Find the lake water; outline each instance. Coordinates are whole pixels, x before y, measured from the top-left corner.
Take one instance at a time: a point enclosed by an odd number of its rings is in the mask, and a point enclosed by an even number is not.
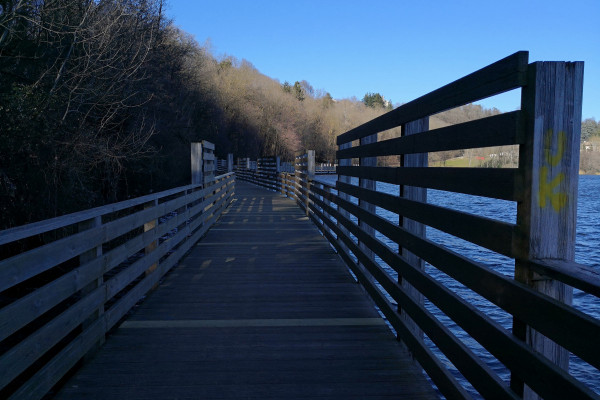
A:
[[[576,249],[576,261],[600,271],[600,184],[600,176],[584,176],[579,177]],[[511,223],[516,223],[516,203],[500,200],[428,189],[427,199],[430,203]],[[510,277],[514,275],[514,260],[427,226],[427,238]],[[513,319],[510,315],[430,265],[426,264],[426,271],[453,291],[470,302],[507,329],[511,329]],[[479,356],[506,382],[511,378],[508,370],[481,346],[436,307],[426,300],[426,308],[430,311]],[[570,373],[600,394],[600,373],[594,368],[573,355],[570,364]],[[600,320],[600,300],[575,289],[573,304],[578,309]],[[439,357],[476,398],[481,398],[430,340],[426,339],[426,343],[431,346]],[[377,182],[377,191],[398,195],[399,186]],[[397,215],[377,207],[377,214],[397,223]],[[317,180],[335,185],[337,176],[317,176]],[[396,249],[397,245],[377,232],[377,237],[387,243],[390,248]],[[378,258],[378,262],[385,267],[390,275],[396,277],[397,273]]]

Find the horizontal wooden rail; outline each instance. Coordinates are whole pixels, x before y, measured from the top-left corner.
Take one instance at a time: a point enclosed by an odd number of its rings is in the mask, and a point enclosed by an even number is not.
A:
[[[341,145],[380,132],[465,104],[524,86],[527,81],[528,53],[521,51],[445,86],[408,103],[345,133],[337,137],[337,144]]]
[[[465,149],[519,144],[523,142],[522,123],[522,113],[518,111],[508,113],[424,132],[349,148],[337,151],[335,156],[339,159],[359,157],[397,155]]]
[[[64,237],[0,260],[0,290],[3,294],[3,302],[0,311],[0,343],[11,343],[0,355],[0,398],[40,398],[47,392],[84,356],[103,340],[106,333],[168,272],[214,223],[232,200],[236,175],[228,173],[217,177],[208,185],[190,185],[41,222],[0,232],[1,244],[8,246],[42,235]]]
[[[41,221],[0,231],[0,245],[2,245],[69,226],[88,220],[127,209],[154,201],[158,199],[180,194],[182,191],[195,189],[196,185],[188,185],[153,194],[143,196],[132,199],[70,214]]]
[[[534,260],[529,260],[528,264],[531,269],[544,276],[561,281],[573,287],[600,298],[600,272],[593,269],[587,266],[570,261],[546,259],[536,259]]]
[[[354,197],[363,199],[370,203],[387,210],[461,238],[509,257],[513,257],[512,243],[515,232],[515,225],[431,204],[419,202],[380,192],[370,190],[342,182],[338,182],[338,190]]]
[[[517,169],[507,168],[498,169],[488,168],[425,168],[415,167],[407,168],[399,167],[339,166],[337,174],[399,185],[406,185],[468,194],[505,200],[516,201],[522,200],[522,187]]]

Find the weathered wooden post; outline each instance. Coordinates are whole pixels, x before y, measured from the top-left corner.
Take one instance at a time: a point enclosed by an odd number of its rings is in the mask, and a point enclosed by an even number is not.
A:
[[[202,151],[201,158],[202,156],[202,161],[203,183],[205,187],[213,183],[215,179],[215,155],[214,153],[215,147],[213,143],[206,141],[201,142]]]
[[[203,183],[202,156],[202,144],[199,142],[191,142],[191,183],[195,185],[199,185]]]
[[[350,184],[351,182],[351,176],[340,175],[338,172],[337,177],[336,187],[338,191],[338,198],[348,201],[350,196],[344,192],[339,188],[338,182]],[[346,159],[339,159],[339,166],[343,167],[346,166],[352,166],[352,158]],[[345,218],[350,219],[350,213],[342,207],[338,207],[337,209],[340,215]],[[338,220],[337,225],[338,229],[345,235],[349,237],[349,232]],[[352,143],[348,142],[338,146],[338,150],[342,150],[347,149],[352,147]],[[348,249],[346,245],[341,240],[337,240],[342,249],[348,254]]]
[[[305,194],[305,199],[306,215],[309,216],[310,207],[309,209],[310,201],[309,197],[312,183],[315,177],[315,150],[307,150],[306,157],[306,172],[305,191],[304,196]]]
[[[101,244],[87,251],[79,256],[79,264],[82,265],[92,261],[97,258],[102,256],[103,251]],[[78,230],[79,232],[100,227],[102,224],[101,216],[96,216],[96,217],[83,221],[78,224]],[[101,274],[94,280],[81,290],[81,295],[83,296],[90,293],[103,285],[103,275]],[[81,325],[83,330],[87,329],[90,325],[104,314],[104,303]],[[86,358],[101,346],[105,342],[105,338],[103,335],[95,344],[89,352]]]
[[[568,304],[572,303],[572,288],[557,281],[539,276],[529,269],[524,259],[549,259],[570,261],[574,259],[578,180],[583,76],[583,62],[537,62],[529,65],[527,83],[523,90],[521,109],[526,117],[524,132],[525,144],[520,146],[520,169],[525,172],[521,178],[523,183],[523,201],[518,203],[517,214],[518,235],[514,243],[515,250],[518,255],[515,268],[515,279],[525,283],[545,294]],[[526,341],[536,350],[564,369],[568,369],[569,355],[567,351],[515,318],[512,333]],[[511,387],[526,399],[539,398],[514,375],[511,379]]]
[[[228,173],[233,171],[233,153],[228,153],[227,158],[227,171]]]
[[[144,224],[144,232],[148,232],[156,227],[158,222],[157,219],[154,219],[149,221]],[[155,250],[158,245],[158,239],[148,244],[145,248],[145,254],[148,255]],[[145,209],[155,208],[158,204],[158,199],[154,199],[154,200],[147,203],[144,206]],[[147,276],[156,270],[158,266],[158,263],[154,263],[145,271],[145,275]],[[155,287],[159,286],[157,282],[154,286]]]
[[[401,185],[399,196],[406,199],[425,203],[427,200],[427,189],[413,186]],[[428,167],[428,153],[418,153],[416,154],[406,154],[401,156],[401,166],[409,168],[412,167]],[[422,119],[410,122],[402,126],[402,135],[406,136],[429,130],[429,116]],[[399,226],[401,226],[409,232],[419,237],[426,237],[425,225],[404,217],[400,215],[399,222]],[[419,292],[399,275],[398,278],[399,282],[409,295],[419,304],[424,304],[424,296]],[[424,261],[419,257],[403,248],[399,247],[399,252],[411,265],[422,270],[425,268]],[[401,315],[407,327],[419,338],[423,338],[423,332],[411,318],[403,311]]]
[[[377,167],[377,157],[362,157],[358,159],[360,167]],[[372,180],[368,179],[359,178],[359,187],[375,191],[376,186],[376,182]],[[359,198],[359,207],[370,213],[375,214],[376,206]],[[364,232],[370,236],[375,237],[375,230],[359,218],[359,225]],[[366,136],[360,139],[360,146],[377,142],[377,134]],[[366,256],[372,260],[374,259],[374,253],[370,248],[359,241],[359,245]]]
[[[276,175],[275,180],[276,178],[275,186],[276,184],[276,190],[279,190],[280,193],[285,195],[285,176],[283,170],[283,166],[281,160],[279,156],[276,156]]]
[[[324,185],[326,184],[319,183],[319,188],[323,190],[326,194],[331,194],[331,187],[328,185]],[[321,195],[320,197],[324,204],[330,207],[332,206],[332,205],[329,199],[326,195]],[[325,207],[322,207],[321,212],[322,210],[323,218],[331,219],[330,214],[326,211]],[[324,230],[326,230],[332,235],[334,234],[329,227],[324,221],[322,221],[322,225]]]
[[[280,157],[275,155],[274,159],[275,165],[274,177],[273,175],[274,181],[274,185],[273,189],[276,191],[279,191],[281,187],[281,180],[282,180],[280,175],[281,169]]]
[[[214,182],[215,163],[214,148],[215,150],[214,144],[207,141],[200,142],[195,142],[191,143],[191,166],[192,184],[204,184]]]
[[[299,159],[297,155],[296,156],[294,160],[294,168],[292,181],[292,185],[293,199],[295,199],[298,204],[299,202],[298,190],[299,180],[299,174],[301,171],[299,164]]]

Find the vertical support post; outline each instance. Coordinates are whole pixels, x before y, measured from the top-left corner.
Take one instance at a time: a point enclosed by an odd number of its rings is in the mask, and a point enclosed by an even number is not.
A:
[[[285,172],[282,170],[284,169],[279,156],[276,156],[276,165],[277,177],[279,185],[279,190],[281,194],[285,195]]]
[[[517,214],[517,236],[514,246],[518,255],[515,266],[515,279],[529,285],[535,289],[564,303],[571,304],[573,292],[571,287],[557,281],[539,276],[526,267],[525,259],[553,259],[570,261],[574,259],[581,119],[583,76],[583,62],[536,62],[528,66],[527,86],[523,88],[522,109],[527,118],[525,125],[525,144],[520,147],[519,168],[523,175],[524,189],[523,201],[518,203]],[[567,351],[522,322],[514,319],[512,332],[563,369],[568,369],[569,355]],[[526,399],[540,398],[517,377],[511,376],[511,388]]]
[[[145,255],[148,255],[155,250],[158,245],[158,238],[145,247]],[[147,232],[153,229],[157,226],[158,220],[154,219],[149,221],[144,224],[144,232]],[[158,267],[158,263],[154,263],[145,271],[145,275],[147,276],[155,271]],[[154,200],[147,203],[144,206],[145,209],[153,208],[158,206],[158,199],[154,199]],[[157,282],[154,287],[158,286]]]
[[[274,159],[275,163],[274,182],[274,186],[273,190],[278,191],[281,186],[281,179],[282,181],[281,174],[281,168],[280,157],[275,155]]]
[[[315,150],[308,150],[307,153],[307,161],[306,159],[307,165],[307,174],[309,178],[309,179],[313,180],[315,176]]]
[[[294,158],[293,168],[294,167],[292,182],[292,193],[293,197],[292,197],[298,204],[299,200],[297,192],[299,179],[299,178],[298,174],[302,171],[300,170],[299,169],[299,157],[297,154]]]
[[[377,157],[363,157],[359,159],[359,166],[374,167],[377,165]],[[371,190],[375,190],[376,186],[376,182],[368,179],[359,178],[359,187]],[[375,205],[369,203],[359,198],[359,207],[375,215],[376,209]],[[359,225],[362,230],[363,231],[370,236],[375,236],[375,232],[374,228],[368,225],[363,221],[359,219]],[[360,139],[360,146],[377,142],[377,134],[364,137]],[[371,259],[374,259],[374,254],[372,250],[359,241],[359,245],[365,255]]]
[[[329,194],[331,193],[331,189],[329,185],[327,185],[321,184],[320,187],[322,190]],[[325,196],[321,196],[321,199],[325,205],[330,206],[332,205],[329,199]],[[329,219],[330,221],[331,217],[330,214],[324,209],[326,208],[322,208],[323,217]],[[323,229],[328,231],[328,232],[332,234],[333,233],[330,229],[328,225],[323,221]]]
[[[234,167],[233,166],[233,153],[228,153],[227,158],[227,171],[228,173],[233,171]]]
[[[186,220],[184,229],[187,237],[191,237],[192,233],[191,229],[190,210],[193,206],[190,204],[192,204],[189,199],[190,196],[194,193],[194,189],[187,189],[185,192],[186,202],[185,206],[181,208],[181,213],[185,213],[186,217]],[[180,212],[179,210],[178,213]]]
[[[195,185],[199,185],[203,183],[202,157],[202,144],[199,142],[191,142],[191,183]]]
[[[95,259],[102,256],[102,242],[79,256],[79,264],[82,265]],[[83,231],[96,228],[102,226],[101,216],[97,216],[89,220],[83,221],[78,224],[78,231]],[[98,288],[102,286],[103,282],[103,270],[92,282],[82,289],[80,293],[82,297]],[[89,318],[84,321],[81,328],[84,330],[104,314],[104,302],[91,314]],[[105,339],[103,335],[87,354],[90,355],[99,347],[104,343]]]
[[[310,192],[310,188],[314,179],[315,175],[315,150],[307,150],[306,157],[306,173],[307,175],[305,185],[305,199],[306,215],[309,216],[310,207],[309,209],[310,201],[309,196]]]
[[[418,187],[401,185],[399,195],[405,199],[427,203],[427,189]],[[401,167],[428,167],[428,153],[419,153],[417,154],[407,154],[401,156]],[[402,128],[402,135],[406,136],[429,130],[429,116],[421,119],[407,123]],[[426,234],[425,225],[399,215],[399,225],[416,236],[425,238]],[[423,295],[407,282],[403,280],[400,274],[397,279],[401,285],[412,298],[419,304],[424,304],[424,299]],[[424,261],[419,257],[403,248],[399,247],[399,252],[410,264],[419,269],[424,270]],[[423,332],[413,320],[404,312],[400,309],[402,318],[405,322],[407,327],[418,337],[423,338]]]
[[[342,175],[338,174],[337,182],[340,182],[350,184],[351,182],[351,176]],[[349,195],[342,191],[336,183],[336,187],[338,191],[338,197],[344,200],[349,201]],[[341,216],[347,219],[350,219],[350,213],[342,207],[338,206],[338,211]],[[350,237],[349,231],[338,221],[337,224],[338,230],[343,234],[348,237]],[[352,166],[352,158],[348,159],[339,159],[339,166]],[[339,150],[347,149],[352,147],[352,143],[348,142],[340,145],[338,147]],[[348,249],[346,245],[338,238],[338,243],[341,248],[348,254]]]
[[[201,183],[206,187],[214,183],[215,175],[215,155],[214,153],[215,147],[213,143],[206,141],[201,141],[201,162],[203,179]]]

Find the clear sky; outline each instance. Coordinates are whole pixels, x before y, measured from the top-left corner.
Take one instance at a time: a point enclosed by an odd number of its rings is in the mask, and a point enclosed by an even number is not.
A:
[[[368,92],[378,92],[395,103],[405,103],[474,71],[520,50],[529,50],[529,61],[585,61],[583,117],[600,119],[600,0],[419,0],[403,1],[303,0],[251,1],[225,0],[168,0],[167,13],[179,27],[192,34],[201,45],[209,40],[214,56],[230,55],[251,62],[260,72],[281,82],[306,80],[316,89],[323,89],[338,99],[355,96],[360,99]],[[509,93],[480,102],[486,107],[509,111],[518,108],[518,95]]]

